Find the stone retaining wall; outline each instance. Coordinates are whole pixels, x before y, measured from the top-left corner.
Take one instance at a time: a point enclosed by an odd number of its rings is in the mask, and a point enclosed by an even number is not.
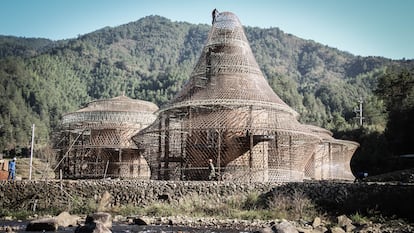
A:
[[[303,193],[303,195],[332,215],[351,214],[359,213],[367,216],[374,215],[392,216],[406,218],[414,222],[414,184],[370,183],[363,182],[361,183],[347,183],[325,182],[321,182],[315,182],[291,183],[273,188],[272,191],[265,194],[267,196],[277,193],[282,193],[286,195],[291,195],[295,192]]]
[[[232,183],[210,182],[179,182],[157,181],[140,181],[124,180],[118,181],[100,180],[54,181],[24,181],[7,182],[0,182],[0,208],[15,210],[30,209],[35,202],[38,209],[48,208],[52,206],[57,207],[63,207],[74,200],[82,200],[89,199],[98,201],[105,191],[110,193],[112,197],[111,205],[145,205],[151,202],[159,200],[169,201],[178,199],[185,196],[194,195],[198,195],[203,196],[207,194],[219,196],[228,196],[237,193],[242,195],[255,191],[264,193],[268,191],[276,185],[261,183],[242,183],[236,184]]]
[[[25,180],[10,182],[6,181],[0,182],[0,208],[10,210],[31,210],[35,204],[38,210],[49,210],[53,208],[64,209],[73,202],[89,199],[93,201],[98,201],[106,190],[112,195],[111,205],[134,205],[143,206],[157,200],[172,201],[183,197],[190,198],[194,195],[202,196],[211,195],[221,197],[236,195],[246,195],[254,191],[268,197],[277,193],[288,195],[299,192],[320,206],[331,212],[348,213],[371,211],[379,211],[384,214],[412,218],[412,209],[414,205],[414,185],[371,184],[365,183],[308,182],[294,183],[240,183],[218,182],[197,182],[139,181],[126,180],[116,181],[112,180],[44,181],[32,181]]]

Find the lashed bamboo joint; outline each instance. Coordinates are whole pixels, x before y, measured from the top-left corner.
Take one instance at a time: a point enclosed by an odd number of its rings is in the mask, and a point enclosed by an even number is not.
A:
[[[235,14],[228,12],[223,12],[216,16],[211,29],[205,46],[188,82],[171,102],[159,111],[158,117],[153,124],[136,134],[133,139],[150,166],[152,179],[165,180],[205,180],[209,178],[208,160],[213,159],[219,179],[247,181],[301,181],[306,178],[315,179],[353,179],[348,162],[359,144],[353,142],[337,140],[331,137],[330,132],[313,126],[303,125],[297,121],[298,114],[277,96],[265,79],[254,57],[241,24]]]

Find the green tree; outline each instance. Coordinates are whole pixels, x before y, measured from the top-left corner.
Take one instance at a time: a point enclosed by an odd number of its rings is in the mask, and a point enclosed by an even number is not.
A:
[[[409,154],[414,153],[414,104],[414,67],[400,66],[393,66],[388,69],[384,75],[380,77],[376,91],[376,94],[382,98],[385,104],[388,115],[388,121],[386,127],[385,134],[394,155]]]

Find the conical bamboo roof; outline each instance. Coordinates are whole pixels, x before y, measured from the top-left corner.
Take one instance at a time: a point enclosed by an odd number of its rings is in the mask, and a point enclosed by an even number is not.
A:
[[[276,94],[269,85],[262,73],[256,61],[244,32],[243,27],[236,15],[230,12],[222,12],[217,17],[209,33],[208,39],[199,59],[191,75],[189,80],[172,101],[168,107],[164,110],[183,106],[200,105],[219,105],[223,104],[250,105],[261,106],[259,105],[271,106],[288,112],[297,117],[298,114],[283,101]]]

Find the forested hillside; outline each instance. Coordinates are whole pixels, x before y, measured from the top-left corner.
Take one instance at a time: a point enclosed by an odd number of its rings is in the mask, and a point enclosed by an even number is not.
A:
[[[44,146],[49,144],[50,135],[64,113],[76,110],[91,100],[112,97],[125,93],[129,97],[153,102],[160,106],[168,102],[178,91],[189,76],[207,38],[210,25],[196,25],[183,22],[173,22],[160,16],[148,16],[137,21],[113,28],[109,27],[72,39],[61,41],[52,41],[45,39],[21,38],[0,35],[0,150],[10,153],[18,153],[29,146],[32,123],[36,124],[36,145]],[[357,140],[363,144],[368,136],[374,133],[384,138],[384,131],[388,123],[388,112],[395,102],[389,103],[385,86],[382,90],[378,89],[378,82],[406,72],[407,95],[393,101],[407,100],[406,110],[412,112],[413,78],[414,61],[396,61],[379,57],[361,57],[288,34],[277,28],[264,29],[246,26],[245,31],[258,63],[272,88],[288,104],[301,114],[300,122],[322,126],[335,132],[340,137]],[[355,112],[361,98],[364,103],[364,127],[360,128]],[[413,147],[407,149],[400,153],[408,153]],[[358,157],[361,161],[369,157]]]

